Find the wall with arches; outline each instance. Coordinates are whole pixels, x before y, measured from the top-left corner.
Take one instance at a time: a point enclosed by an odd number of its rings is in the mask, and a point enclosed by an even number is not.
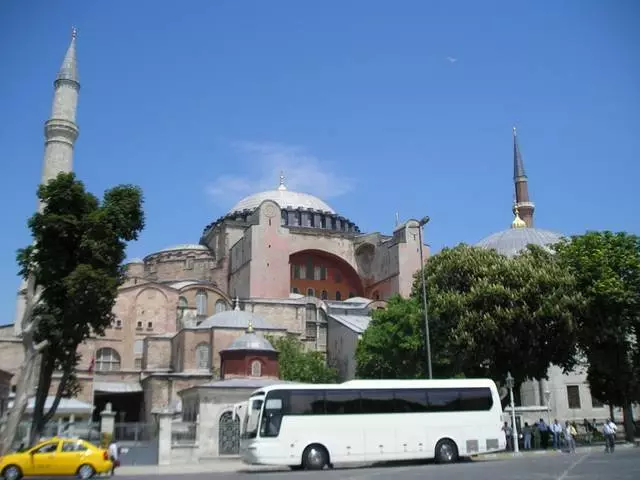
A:
[[[323,299],[332,300],[345,300],[351,297],[363,296],[364,291],[360,277],[350,264],[330,253],[317,250],[307,250],[294,253],[290,257],[290,293],[298,293]]]

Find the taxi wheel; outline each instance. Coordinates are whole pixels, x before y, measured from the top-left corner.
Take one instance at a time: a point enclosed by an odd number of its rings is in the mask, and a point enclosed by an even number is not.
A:
[[[7,480],[17,480],[21,478],[22,478],[22,472],[20,468],[18,466],[14,465],[8,465],[2,472],[2,477]]]
[[[95,474],[96,473],[94,469],[91,465],[85,464],[84,464],[79,467],[78,472],[77,474],[78,478],[85,480],[92,478]]]

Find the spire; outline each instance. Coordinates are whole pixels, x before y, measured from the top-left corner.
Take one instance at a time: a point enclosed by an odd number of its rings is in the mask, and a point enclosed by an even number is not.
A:
[[[279,181],[279,185],[278,190],[282,191],[287,189],[285,185],[285,178],[284,173],[285,172],[281,171]]]
[[[534,203],[530,201],[528,187],[528,179],[525,172],[523,159],[520,150],[517,134],[515,125],[512,130],[513,134],[513,174],[515,199],[513,212],[517,219],[524,223],[526,227],[533,227],[533,216],[535,208]]]
[[[513,143],[514,155],[513,159],[514,163],[514,182],[521,178],[527,179],[525,172],[524,166],[518,143],[516,127],[514,125],[513,130]]]
[[[72,27],[71,41],[59,71],[55,80],[66,80],[75,82],[79,84],[79,80],[78,73],[76,55],[76,50],[77,28]]]
[[[514,204],[514,211],[515,217],[511,225],[511,228],[526,228],[527,224],[520,218],[519,213],[519,208],[517,204],[518,203]]]
[[[237,296],[236,297],[234,300],[234,311],[240,311],[239,302],[239,300]]]

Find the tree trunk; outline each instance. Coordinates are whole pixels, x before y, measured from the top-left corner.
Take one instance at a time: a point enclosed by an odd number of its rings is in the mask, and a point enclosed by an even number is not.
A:
[[[614,411],[614,406],[610,404],[609,407],[610,418],[615,424]]]
[[[632,443],[635,441],[635,427],[633,419],[633,413],[631,403],[625,400],[625,404],[623,407],[623,421],[625,433],[625,441]]]
[[[44,410],[47,397],[50,389],[52,377],[54,370],[54,365],[50,358],[46,349],[42,355],[42,359],[40,367],[39,376],[37,385],[29,439],[29,445],[33,445],[38,442],[42,436],[45,426],[44,418],[45,414]]]
[[[0,443],[0,455],[6,454],[14,443],[19,424],[28,405],[29,397],[32,393],[35,369],[40,352],[49,344],[45,341],[37,345],[34,344],[34,334],[39,319],[33,316],[33,311],[39,300],[40,292],[36,288],[36,281],[34,275],[28,275],[25,299],[25,309],[21,323],[21,336],[24,354],[24,362],[19,374],[16,386],[16,393]]]

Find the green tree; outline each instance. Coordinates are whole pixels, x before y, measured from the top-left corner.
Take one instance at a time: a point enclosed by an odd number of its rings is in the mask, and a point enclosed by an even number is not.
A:
[[[357,347],[355,356],[357,377],[365,378],[404,379],[424,378],[425,374],[424,361],[425,357],[424,348],[425,343],[422,338],[424,332],[422,311],[419,303],[415,298],[405,299],[399,296],[390,298],[386,309],[374,311],[369,325],[362,335]]]
[[[434,376],[442,378],[457,376],[488,377],[502,383],[509,370],[519,384],[530,378],[546,378],[550,362],[568,369],[574,365],[575,337],[574,318],[580,311],[582,300],[576,289],[573,277],[562,270],[551,254],[539,248],[531,248],[515,258],[507,258],[494,251],[460,245],[454,248],[447,248],[430,259],[426,267],[426,276],[431,347]],[[421,307],[421,276],[417,274],[411,299],[392,299],[386,311],[375,312],[373,320],[361,339],[356,356],[359,375],[370,378],[425,378],[425,337],[424,314]]]
[[[76,394],[80,387],[76,377],[76,367],[79,361],[78,346],[91,335],[102,335],[113,319],[112,309],[120,286],[124,280],[124,271],[121,265],[125,258],[126,241],[136,240],[144,225],[142,192],[137,187],[125,185],[106,190],[102,202],[85,190],[84,185],[71,173],[62,173],[46,184],[39,187],[37,194],[44,207],[31,217],[28,223],[33,239],[32,245],[18,251],[18,262],[24,279],[33,276],[42,293],[33,313],[40,318],[35,334],[36,342],[48,341],[47,347],[42,350],[38,378],[31,438],[32,442],[40,436],[44,427],[54,414],[61,398]],[[50,389],[53,375],[57,370],[61,375],[51,409],[45,412],[45,401]]]
[[[291,336],[284,336],[280,337],[268,336],[268,340],[279,353],[279,363],[280,377],[282,380],[306,383],[335,383],[338,379],[337,371],[333,368],[328,366],[324,357],[320,352],[314,351],[306,351],[302,342]]]
[[[590,232],[563,242],[557,246],[557,256],[562,265],[574,275],[586,299],[586,309],[579,322],[578,337],[579,347],[588,364],[587,376],[593,395],[601,401],[623,408],[625,431],[628,440],[633,440],[634,429],[631,404],[640,400],[640,346],[637,341],[640,330],[640,237],[632,234],[604,232]]]

